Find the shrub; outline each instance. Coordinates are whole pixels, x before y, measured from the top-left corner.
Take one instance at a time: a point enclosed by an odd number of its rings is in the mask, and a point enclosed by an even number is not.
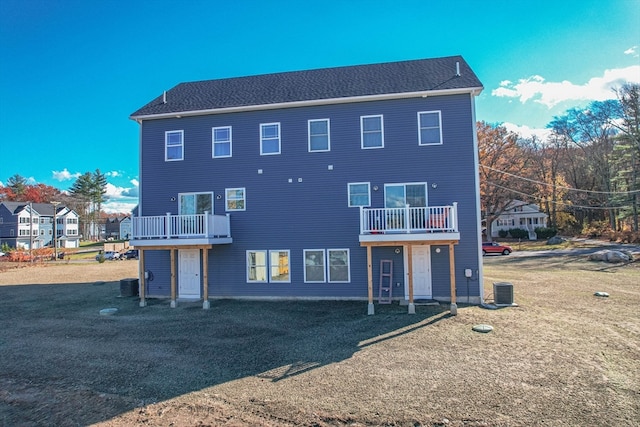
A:
[[[503,229],[502,229],[498,231],[498,234],[500,238],[506,238],[508,234],[508,231]]]
[[[523,239],[528,238],[529,235],[527,230],[526,229],[518,228],[511,228],[513,229],[509,229],[509,234],[514,238],[519,239]]]
[[[592,238],[597,238],[607,236],[611,230],[610,226],[608,221],[593,221],[583,227],[582,233],[585,237]]]
[[[557,233],[557,229],[552,227],[535,227],[535,232],[538,238],[541,239],[548,239],[555,236]]]

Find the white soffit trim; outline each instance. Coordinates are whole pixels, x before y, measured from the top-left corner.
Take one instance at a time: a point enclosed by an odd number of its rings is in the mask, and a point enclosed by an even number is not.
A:
[[[194,116],[246,111],[267,110],[273,109],[336,104],[385,100],[435,96],[461,94],[469,93],[474,96],[478,96],[484,87],[474,87],[472,88],[446,89],[442,90],[425,91],[370,95],[353,97],[333,98],[277,103],[208,109],[204,110],[182,111],[144,115],[133,115],[129,118],[136,121],[171,118],[176,118],[188,116]]]

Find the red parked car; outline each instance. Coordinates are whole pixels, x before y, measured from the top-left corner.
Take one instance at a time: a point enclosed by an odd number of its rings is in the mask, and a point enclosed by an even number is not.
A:
[[[496,253],[504,255],[509,255],[512,251],[512,247],[505,245],[501,245],[496,242],[482,242],[482,249],[483,255],[490,253]]]

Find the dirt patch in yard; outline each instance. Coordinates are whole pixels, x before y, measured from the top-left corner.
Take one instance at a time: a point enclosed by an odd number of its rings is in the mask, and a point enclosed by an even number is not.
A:
[[[0,270],[0,403],[0,426],[75,425],[126,426],[134,425],[173,426],[213,425],[242,426],[415,426],[634,425],[640,417],[640,263],[615,266],[589,262],[582,257],[529,258],[487,257],[484,261],[486,297],[491,299],[493,281],[512,282],[517,306],[495,310],[460,304],[457,316],[449,316],[448,306],[418,306],[413,316],[401,305],[376,305],[376,316],[366,316],[366,302],[250,301],[212,300],[210,310],[203,310],[201,303],[180,303],[172,310],[166,300],[150,300],[148,307],[140,308],[136,297],[120,297],[119,279],[137,276],[136,261],[49,265]],[[484,334],[471,331],[474,324],[492,324],[494,331]],[[114,316],[99,315],[103,308],[118,308]],[[608,298],[594,297],[596,290],[610,293]]]

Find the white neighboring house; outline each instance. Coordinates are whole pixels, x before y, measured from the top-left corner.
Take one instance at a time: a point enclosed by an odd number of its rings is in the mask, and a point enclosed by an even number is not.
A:
[[[128,240],[130,239],[132,234],[131,217],[126,217],[121,220],[121,221],[119,225],[119,238],[122,239]]]
[[[491,223],[491,237],[499,237],[499,231],[503,230],[507,231],[513,228],[520,228],[528,231],[530,240],[536,240],[537,236],[535,232],[535,228],[547,226],[547,214],[540,211],[539,207],[535,204],[531,204],[518,200],[514,200],[508,206],[502,214],[495,220]]]
[[[65,208],[58,213],[56,218],[57,226],[56,226],[58,246],[62,248],[78,248],[80,243],[79,226],[79,216],[75,211],[65,207]]]

